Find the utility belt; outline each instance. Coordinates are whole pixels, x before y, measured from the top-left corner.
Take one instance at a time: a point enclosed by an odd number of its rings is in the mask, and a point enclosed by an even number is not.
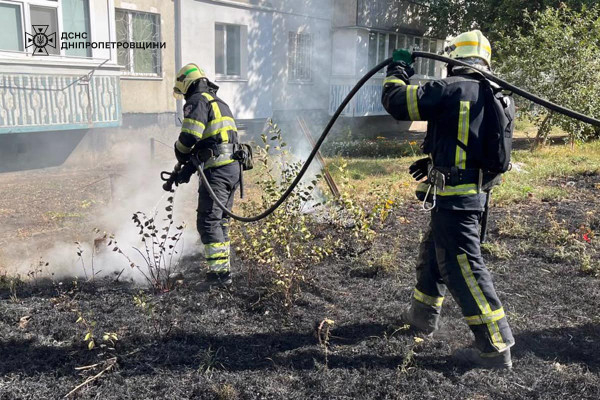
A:
[[[449,168],[441,167],[434,167],[429,170],[428,177],[430,181],[433,185],[437,186],[439,190],[444,190],[446,186],[456,186],[468,184],[478,184],[478,188],[482,186],[483,176],[483,171],[480,169],[460,169],[454,166]]]
[[[220,144],[215,144],[198,150],[197,157],[204,169],[208,169],[228,165],[234,162],[240,162],[240,168],[239,179],[240,187],[240,197],[244,198],[244,186],[243,171],[249,170],[253,168],[253,154],[251,145],[240,143],[222,143]]]
[[[476,195],[485,192],[489,192],[493,186],[498,185],[501,180],[501,174],[497,174],[485,171],[481,169],[460,169],[455,166],[451,167],[438,167],[431,166],[428,172],[428,179],[417,190],[417,197],[423,201],[423,210],[432,210],[436,205],[437,196],[457,196]],[[427,207],[425,203],[432,203],[431,207]]]
[[[204,169],[207,169],[230,164],[236,161],[240,162],[242,170],[248,170],[253,168],[252,155],[252,147],[246,144],[234,143],[222,143],[211,145],[211,146],[199,149],[197,155],[200,162],[204,165]]]
[[[232,163],[233,161],[232,157],[235,150],[235,144],[229,143],[223,143],[219,144],[215,144],[208,147],[204,147],[198,150],[197,155],[198,159],[203,165],[204,169],[214,168],[214,167],[226,165]]]
[[[428,176],[428,180],[431,184],[436,186],[440,191],[444,191],[447,186],[455,187],[463,185],[476,184],[478,192],[485,192],[489,190],[500,183],[501,178],[501,174],[498,174],[485,171],[481,169],[460,169],[455,166],[451,167],[432,167],[429,171]]]

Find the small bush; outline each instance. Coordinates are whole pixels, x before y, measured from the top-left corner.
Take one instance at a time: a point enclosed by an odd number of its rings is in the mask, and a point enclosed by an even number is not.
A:
[[[358,203],[354,198],[354,194],[345,170],[346,164],[338,166],[343,177],[340,187],[340,199],[327,199],[321,194],[318,175],[310,182],[300,184],[283,205],[267,218],[254,224],[234,224],[232,230],[232,239],[239,257],[247,263],[249,279],[266,278],[270,295],[280,299],[285,307],[290,307],[301,292],[301,286],[306,281],[311,266],[327,257],[361,253],[367,250],[375,237],[374,227],[386,220],[394,203],[384,189],[379,189],[380,200],[371,208]],[[270,121],[268,134],[262,135],[262,146],[256,147],[258,183],[262,198],[240,205],[245,214],[253,214],[272,205],[291,184],[303,164],[294,159],[282,137],[281,130]],[[349,240],[341,240],[349,235],[353,237]]]
[[[164,226],[158,226],[158,210],[151,217],[142,212],[133,213],[132,220],[138,229],[142,244],[141,248],[132,247],[141,258],[141,262],[136,261],[121,248],[115,238],[111,236],[107,246],[127,259],[131,268],[139,271],[151,288],[158,292],[164,292],[173,290],[180,267],[180,251],[184,225],[174,226],[173,213],[173,205],[174,199],[171,195],[167,200],[167,206],[165,207],[166,217],[162,219]]]

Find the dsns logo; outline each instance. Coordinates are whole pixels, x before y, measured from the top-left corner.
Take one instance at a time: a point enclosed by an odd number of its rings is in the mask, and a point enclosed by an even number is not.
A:
[[[33,55],[43,55],[47,56],[48,54],[46,47],[49,46],[56,49],[56,32],[48,34],[47,33],[49,26],[47,25],[32,25],[33,36],[31,33],[26,33],[26,49],[34,45]]]

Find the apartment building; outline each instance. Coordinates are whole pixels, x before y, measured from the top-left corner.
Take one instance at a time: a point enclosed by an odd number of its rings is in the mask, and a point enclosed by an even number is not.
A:
[[[160,125],[174,125],[175,103],[171,95],[174,65],[174,9],[172,1],[152,0],[136,0],[132,2],[113,0],[0,0],[0,22],[4,28],[0,39],[0,171],[59,165],[77,149],[83,155],[89,150],[106,149],[125,130],[137,130]]]
[[[195,62],[205,68],[209,75],[221,88],[220,94],[231,106],[240,122],[250,130],[260,129],[266,118],[274,116],[278,121],[292,119],[299,115],[322,124],[335,110],[360,77],[379,62],[391,56],[393,49],[400,47],[415,47],[428,51],[437,51],[443,47],[443,40],[422,36],[426,29],[415,16],[418,5],[414,2],[395,0],[254,0],[179,0],[181,57],[179,63]],[[353,125],[360,124],[364,117],[385,117],[376,119],[369,118],[369,128],[378,129],[376,121],[389,125],[390,120],[380,103],[383,71],[366,84],[343,114]],[[417,79],[424,80],[442,76],[442,67],[437,63],[419,60],[416,66]]]
[[[171,97],[174,75],[178,68],[189,62],[200,64],[220,89],[219,95],[230,104],[243,130],[252,133],[261,131],[267,118],[273,117],[278,121],[293,121],[299,115],[318,128],[324,124],[359,78],[398,47],[418,47],[423,50],[438,51],[443,47],[443,40],[424,37],[425,27],[416,16],[416,2],[398,0],[28,0],[0,0],[0,22],[4,28],[0,40],[0,171],[60,164],[76,149],[82,154],[92,150],[106,150],[119,140],[153,136],[174,140],[182,106]],[[408,125],[393,125],[380,104],[382,72],[369,81],[345,110],[342,125],[358,126],[365,132],[392,126],[405,130]],[[442,76],[442,68],[436,62],[420,61],[415,65],[419,80]]]

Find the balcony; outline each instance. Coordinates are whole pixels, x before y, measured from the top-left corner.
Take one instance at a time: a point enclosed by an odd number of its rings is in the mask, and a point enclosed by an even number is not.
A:
[[[120,126],[121,120],[120,89],[118,76],[106,76],[94,75],[88,80],[78,76],[56,75],[10,74],[0,74],[0,134],[24,132],[76,129],[85,129],[99,127]]]
[[[400,28],[406,30],[410,30],[416,33],[423,33],[426,29],[421,12],[424,6],[413,1],[399,0],[357,0],[357,25],[376,29],[393,30]]]

